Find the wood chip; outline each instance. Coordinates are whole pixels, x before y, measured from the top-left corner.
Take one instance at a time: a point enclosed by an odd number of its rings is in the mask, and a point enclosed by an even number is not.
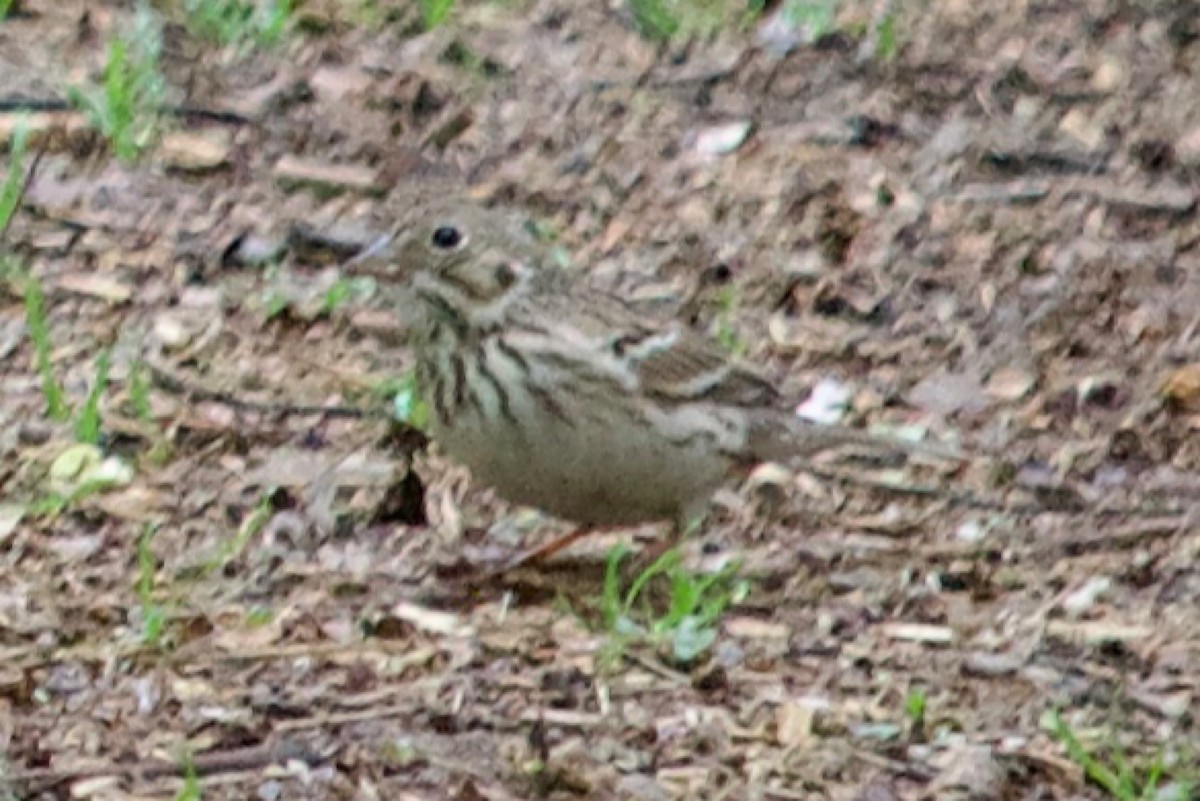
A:
[[[746,617],[739,617],[726,620],[724,626],[726,632],[730,637],[750,639],[769,639],[786,640],[791,636],[791,628],[784,624]]]
[[[181,131],[169,133],[163,137],[159,147],[159,155],[166,168],[188,172],[206,172],[223,166],[228,163],[231,146],[231,137],[227,131],[216,130],[203,132],[191,132]]]
[[[882,625],[884,635],[892,639],[933,644],[948,644],[954,641],[955,637],[954,630],[948,627],[930,624],[910,623],[890,623]]]
[[[1046,628],[1047,635],[1052,638],[1089,645],[1096,645],[1134,642],[1151,636],[1155,631],[1150,627],[1102,621],[1072,622],[1062,621],[1051,621]]]
[[[813,730],[816,710],[810,706],[794,702],[786,702],[776,710],[776,736],[781,745],[787,747],[794,747],[812,744],[815,738]]]
[[[47,134],[53,131],[65,128],[69,114],[64,112],[41,112],[29,114],[11,113],[0,115],[0,145],[7,146],[20,125],[24,124],[29,137],[29,143],[36,146],[45,140]]]
[[[475,636],[475,630],[473,626],[463,623],[457,615],[450,613],[419,606],[408,602],[401,602],[393,607],[391,611],[393,615],[399,619],[412,624],[418,628],[429,633],[463,637]]]
[[[355,165],[340,165],[319,161],[302,159],[294,156],[285,156],[275,163],[273,170],[276,179],[283,183],[291,183],[316,186],[327,189],[352,190],[367,192],[374,192],[380,189],[378,171],[372,168]]]
[[[128,301],[132,298],[133,290],[130,286],[110,277],[88,273],[69,273],[60,277],[57,282],[58,288],[64,291],[102,299],[114,303],[123,303]]]

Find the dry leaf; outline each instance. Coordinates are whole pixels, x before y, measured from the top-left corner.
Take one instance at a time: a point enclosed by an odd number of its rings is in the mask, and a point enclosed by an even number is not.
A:
[[[1178,408],[1189,411],[1200,411],[1200,363],[1192,363],[1179,368],[1170,374],[1162,385],[1161,393],[1165,401]]]
[[[776,710],[776,736],[781,746],[788,747],[810,745],[815,739],[813,727],[816,711],[811,706],[791,701],[787,701]]]
[[[427,608],[406,602],[401,602],[392,608],[392,614],[399,619],[412,624],[418,628],[430,633],[463,637],[473,636],[475,632],[475,627],[465,623],[455,614]]]
[[[231,141],[229,134],[223,131],[215,130],[202,132],[177,131],[166,134],[161,141],[159,148],[159,155],[165,167],[188,172],[203,172],[219,168],[227,163],[230,155]]]
[[[994,371],[987,382],[986,391],[988,395],[998,400],[1010,402],[1019,400],[1027,396],[1036,384],[1036,377],[1028,371],[1014,367],[1005,367]]]

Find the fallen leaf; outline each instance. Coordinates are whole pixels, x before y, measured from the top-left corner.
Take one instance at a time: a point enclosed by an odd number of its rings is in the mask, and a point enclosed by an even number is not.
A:
[[[1014,367],[1004,367],[993,372],[986,385],[986,391],[989,396],[998,400],[1010,402],[1019,400],[1029,394],[1036,384],[1036,377],[1028,371]]]
[[[57,282],[59,288],[64,291],[98,298],[115,303],[124,303],[131,299],[133,292],[132,287],[117,280],[106,276],[89,273],[69,273],[60,277]]]
[[[315,96],[323,103],[333,103],[348,96],[364,93],[372,87],[372,78],[361,69],[356,67],[343,67],[321,66],[314,71],[308,82]]]
[[[1105,576],[1093,576],[1083,586],[1066,596],[1062,601],[1061,606],[1071,617],[1077,617],[1090,610],[1104,593],[1112,587],[1112,580]]]
[[[1178,408],[1190,411],[1200,410],[1200,363],[1192,363],[1179,368],[1172,372],[1163,383],[1161,393],[1165,401]]]
[[[778,741],[782,746],[791,747],[810,745],[815,741],[814,726],[816,711],[812,706],[792,701],[787,701],[776,710],[776,736]]]
[[[393,607],[391,611],[396,618],[412,624],[418,628],[429,633],[463,637],[473,636],[476,628],[463,622],[458,615],[451,613],[419,606],[408,602],[401,602]]]
[[[213,637],[213,641],[217,648],[232,654],[242,654],[255,650],[262,649],[279,641],[283,635],[283,615],[276,615],[268,622],[261,625],[247,625],[220,631]]]
[[[4,541],[14,532],[26,513],[26,507],[22,505],[13,503],[0,503],[0,542]]]
[[[744,143],[750,132],[753,125],[748,121],[742,120],[711,127],[700,132],[695,136],[694,147],[701,156],[714,156],[725,155],[738,149]]]
[[[844,415],[853,392],[848,387],[835,379],[825,377],[814,387],[808,398],[795,410],[798,416],[811,421],[824,424],[834,424],[839,422]]]
[[[186,172],[204,172],[221,167],[228,162],[231,146],[231,138],[227,132],[221,131],[190,132],[185,131],[177,131],[165,134],[159,146],[159,155],[165,167]]]
[[[1089,151],[1097,151],[1105,142],[1105,133],[1103,128],[1082,109],[1076,106],[1066,113],[1059,125],[1059,130],[1073,139]]]

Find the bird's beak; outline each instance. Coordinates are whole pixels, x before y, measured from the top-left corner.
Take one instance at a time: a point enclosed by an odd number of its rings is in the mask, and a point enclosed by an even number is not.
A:
[[[349,273],[357,273],[358,269],[373,262],[378,261],[378,258],[387,252],[395,241],[397,236],[393,233],[379,235],[360,251],[343,264],[343,269]]]
[[[345,275],[371,277],[380,282],[395,282],[396,278],[394,263],[395,247],[401,236],[396,231],[378,236],[342,265],[341,272]]]

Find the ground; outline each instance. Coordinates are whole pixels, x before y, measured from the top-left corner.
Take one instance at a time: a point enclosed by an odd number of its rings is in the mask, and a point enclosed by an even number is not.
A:
[[[53,106],[36,116],[27,187],[4,240],[11,258],[0,296],[0,797],[181,798],[194,774],[202,798],[1048,798],[1104,798],[1051,725],[1056,711],[1087,748],[1139,770],[1157,758],[1175,789],[1195,775],[1196,677],[1200,675],[1200,541],[1187,509],[1196,492],[1200,259],[1195,180],[1200,164],[1200,19],[1189,2],[953,2],[840,9],[836,30],[812,44],[763,18],[661,45],[639,34],[621,3],[469,3],[428,33],[408,5],[308,2],[275,47],[217,46],[172,22],[161,55],[170,112],[160,143],[126,164],[76,115]],[[396,334],[405,312],[338,282],[339,265],[426,198],[453,193],[521,209],[539,222],[575,268],[639,301],[662,304],[762,367],[800,402],[818,386],[849,394],[848,424],[918,427],[972,455],[966,467],[850,464],[850,481],[772,470],[725,492],[685,549],[699,569],[740,557],[750,592],[720,615],[714,645],[689,663],[648,642],[615,651],[596,610],[606,550],[632,532],[596,536],[558,562],[502,581],[471,581],[481,563],[561,528],[503,505],[382,413],[410,361]],[[10,138],[23,100],[64,99],[68,85],[99,77],[108,40],[130,22],[118,4],[26,1],[0,27],[0,133]],[[78,493],[79,420],[105,348],[112,364],[100,403],[99,453],[130,472],[105,491]],[[27,328],[27,275],[43,289],[52,369],[39,372]],[[42,383],[45,372],[57,376],[74,411],[66,423],[50,419]],[[884,15],[895,24],[894,49],[869,37]],[[863,488],[867,473],[909,491]]]

